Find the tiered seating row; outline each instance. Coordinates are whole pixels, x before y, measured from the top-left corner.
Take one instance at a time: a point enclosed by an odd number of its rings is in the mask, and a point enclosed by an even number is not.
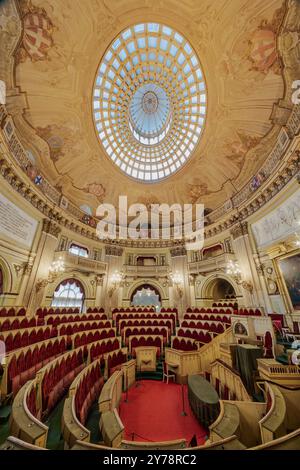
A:
[[[116,334],[115,328],[108,328],[106,329],[98,330],[100,329],[91,330],[87,332],[80,332],[73,334],[70,338],[70,340],[72,344],[73,349],[102,339],[115,338]]]
[[[92,313],[88,314],[79,314],[75,315],[71,314],[67,315],[48,315],[44,317],[45,324],[56,326],[63,323],[69,323],[81,321],[97,321],[101,320],[102,321],[107,320],[107,315],[103,313]]]
[[[65,441],[70,449],[75,444],[77,440],[84,440],[88,442],[90,441],[90,431],[86,428],[84,426],[87,416],[94,401],[98,398],[104,382],[100,369],[100,361],[96,360],[82,370],[72,383],[69,389],[68,397],[65,401],[64,405],[62,421],[62,433]]]
[[[49,362],[66,351],[67,342],[65,337],[61,337],[59,338],[51,339],[25,347],[9,354],[6,358],[1,383],[1,394],[4,396],[12,392],[14,396],[22,385],[27,381],[35,377],[38,370],[39,370]]]
[[[134,336],[129,336],[129,350],[134,358],[136,355],[136,353],[135,349],[138,347],[152,346],[157,348],[157,355],[158,357],[162,354],[163,350],[163,336],[161,335],[136,335]]]
[[[133,320],[141,319],[145,319],[145,320],[149,319],[154,320],[170,319],[174,321],[174,324],[177,324],[177,320],[176,313],[172,312],[168,313],[162,313],[164,314],[158,313],[147,312],[135,313],[129,313],[126,312],[122,313],[114,313],[113,316],[113,320],[117,327],[119,326],[119,322],[122,320],[129,319],[135,319]]]
[[[171,346],[174,350],[175,349],[183,351],[189,351],[198,350],[198,346],[197,342],[193,339],[188,339],[183,337],[175,336],[173,338],[172,336]]]
[[[159,335],[163,336],[163,340],[164,344],[168,343],[169,334],[168,329],[166,326],[159,326],[161,327],[155,326],[151,326],[145,327],[147,326],[141,326],[135,327],[127,326],[122,330],[123,338],[123,342],[127,345],[128,345],[129,339],[130,336],[147,335]]]
[[[155,308],[153,307],[129,307],[123,308],[125,307],[122,307],[118,308],[114,308],[112,311],[113,314],[117,313],[132,312],[155,312]]]
[[[115,336],[116,328],[111,326],[111,321],[105,320],[107,321],[98,321],[90,322],[92,321],[82,322],[76,322],[68,324],[62,324],[57,326],[57,331],[59,336],[66,335],[70,336],[78,332],[84,331],[97,330],[101,330],[102,338],[113,336]]]
[[[6,348],[6,352],[8,352],[45,340],[49,339],[53,337],[57,336],[57,330],[49,326],[39,326],[25,329],[13,330],[0,333],[0,340],[4,341]]]
[[[104,308],[102,307],[91,307],[87,308],[87,313],[104,313]]]
[[[197,320],[199,321],[189,320],[183,320],[180,325],[181,327],[185,328],[202,329],[212,331],[222,332],[231,325],[229,324],[231,323],[224,322],[217,320],[210,320],[204,321]]]
[[[128,349],[126,348],[120,348],[120,349],[110,352],[105,355],[105,375],[108,379],[116,370],[119,370],[120,366],[121,365],[128,361]]]
[[[212,307],[225,307],[230,308],[237,309],[238,305],[237,302],[228,301],[225,301],[221,302],[214,302],[212,303]]]
[[[200,313],[185,313],[183,319],[183,321],[211,321],[225,323],[229,325],[231,324],[231,315],[214,314]]]
[[[118,330],[122,336],[124,328],[129,327],[167,327],[169,331],[169,335],[171,335],[175,330],[175,324],[173,319],[156,319],[146,318],[148,319],[143,318],[141,318],[136,319],[122,319],[119,321]]]
[[[2,307],[0,310],[0,317],[8,317],[21,316],[25,316],[26,312],[26,309],[23,307]]]
[[[37,309],[36,314],[38,317],[42,317],[42,318],[48,315],[57,315],[74,314],[78,314],[80,313],[79,308],[63,308],[45,307],[41,307]]]
[[[5,317],[1,317],[0,320],[0,331],[5,331],[21,329],[38,326],[39,325],[38,320],[38,318],[34,317],[30,318],[26,317],[22,318]]]
[[[105,354],[109,353],[112,351],[117,350],[121,348],[121,338],[119,337],[117,338],[111,338],[105,339],[98,341],[93,342],[92,344],[87,344],[86,342],[86,348],[88,356],[89,362],[93,362],[96,359],[100,358],[101,360],[101,366],[104,365],[104,358]]]
[[[41,394],[38,398],[40,408],[41,416],[47,415],[54,407],[58,401],[68,389],[70,385],[79,372],[84,368],[84,348],[77,348],[76,350],[70,351],[62,355],[53,361],[38,372],[36,381],[40,384],[40,390]]]
[[[205,307],[197,308],[190,308],[190,307],[186,309],[186,313],[188,314],[195,313],[193,314],[202,313],[206,313],[223,314],[230,315],[234,313],[234,309],[232,308],[220,308],[212,307],[214,308],[209,307],[203,308]]]
[[[213,338],[224,331],[224,330],[219,332],[215,332],[215,334],[211,331],[195,329],[183,328],[182,329],[181,327],[177,329],[177,336],[179,337],[190,338],[195,340],[203,344],[210,342]]]

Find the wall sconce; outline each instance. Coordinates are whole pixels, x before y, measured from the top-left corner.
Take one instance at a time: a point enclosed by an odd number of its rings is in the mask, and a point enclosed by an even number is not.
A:
[[[48,277],[47,279],[41,279],[37,281],[36,286],[36,291],[38,291],[42,288],[46,287],[49,284],[54,282],[61,273],[65,271],[64,261],[63,261],[61,257],[57,260],[52,262],[52,263],[49,268]]]
[[[182,275],[177,271],[173,274],[174,273],[171,273],[170,278],[174,286],[176,287],[179,297],[182,297],[183,295],[184,279]]]
[[[124,274],[117,271],[115,271],[112,275],[110,279],[110,286],[108,289],[108,294],[111,298],[116,289],[120,286],[124,276],[122,275]]]
[[[251,282],[245,281],[242,280],[242,273],[239,267],[239,264],[235,261],[230,260],[227,265],[226,269],[226,273],[233,277],[233,278],[237,284],[237,285],[241,285],[243,288],[251,293],[253,292],[253,286]]]

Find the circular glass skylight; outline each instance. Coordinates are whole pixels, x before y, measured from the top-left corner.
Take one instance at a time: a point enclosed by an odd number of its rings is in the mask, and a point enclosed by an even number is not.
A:
[[[138,180],[149,182],[154,182],[167,177],[176,172],[188,159],[198,143],[205,120],[206,110],[206,87],[198,59],[191,46],[182,35],[167,26],[156,23],[146,23],[132,26],[121,33],[113,42],[104,55],[97,72],[93,93],[93,112],[96,131],[107,154],[124,173]]]

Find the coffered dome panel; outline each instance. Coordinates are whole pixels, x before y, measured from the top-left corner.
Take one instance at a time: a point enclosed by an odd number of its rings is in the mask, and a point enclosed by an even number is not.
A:
[[[152,182],[168,177],[182,167],[190,157],[198,142],[205,122],[206,108],[206,87],[198,57],[189,42],[180,34],[168,26],[157,23],[141,23],[130,27],[120,33],[106,51],[100,63],[95,80],[93,96],[93,113],[95,126],[99,139],[107,154],[124,173],[138,180]]]

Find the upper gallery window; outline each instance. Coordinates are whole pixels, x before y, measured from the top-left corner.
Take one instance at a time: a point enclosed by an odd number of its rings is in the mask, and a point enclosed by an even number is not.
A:
[[[84,247],[82,247],[76,244],[71,244],[70,249],[69,247],[69,252],[75,255],[88,258],[88,249]]]
[[[170,176],[183,166],[190,156],[198,143],[205,121],[207,107],[206,86],[198,58],[192,47],[182,35],[168,26],[156,23],[143,23],[129,27],[116,37],[105,53],[97,71],[93,92],[93,115],[96,130],[102,145],[110,158],[124,173],[133,178],[145,182],[154,182]]]

